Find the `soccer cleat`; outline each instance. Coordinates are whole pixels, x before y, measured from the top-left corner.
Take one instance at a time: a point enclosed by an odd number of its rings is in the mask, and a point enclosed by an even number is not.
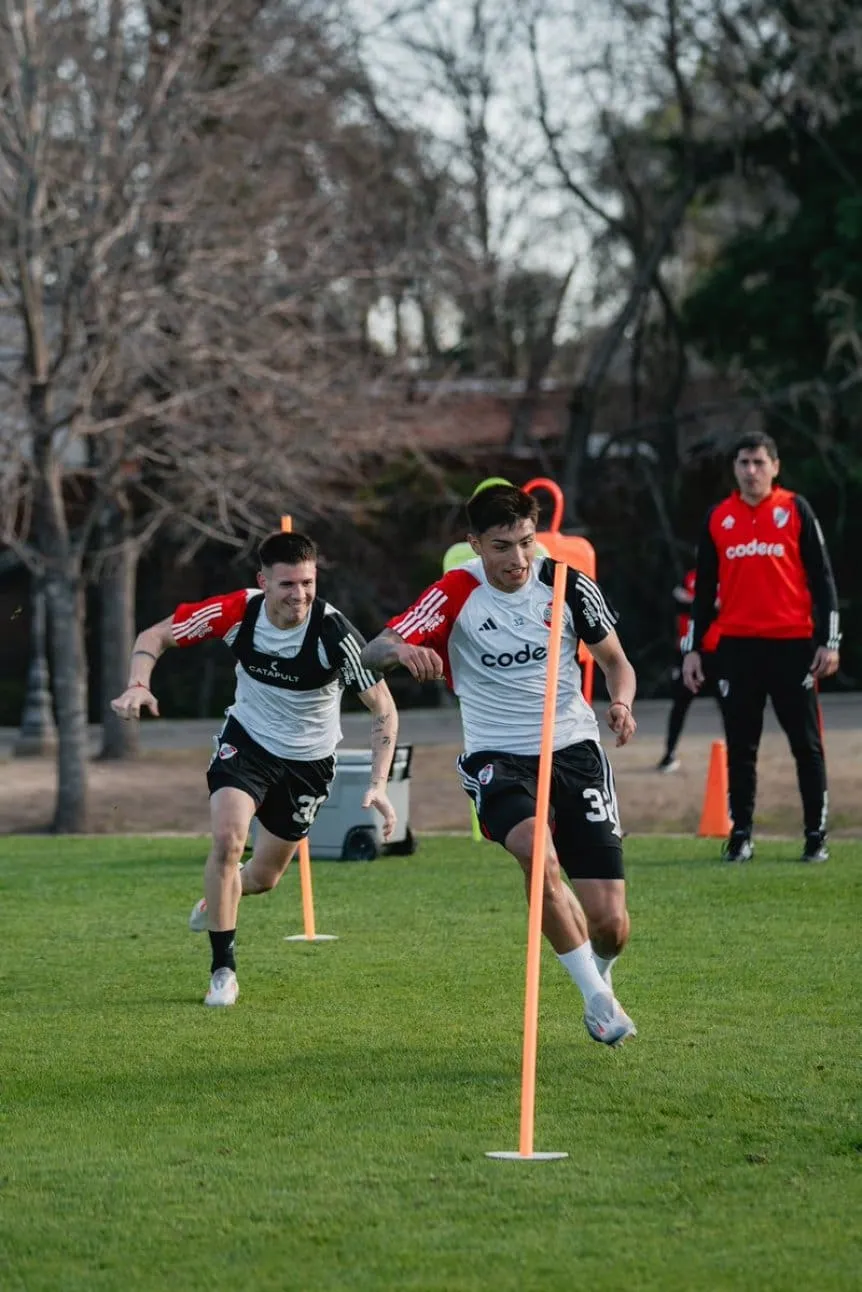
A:
[[[591,999],[585,1010],[584,1017],[584,1024],[591,1038],[603,1044],[614,1047],[621,1045],[626,1039],[637,1034],[635,1024],[622,1008],[612,992],[597,992]]]
[[[674,754],[666,754],[656,766],[656,771],[663,774],[669,774],[678,771],[681,765],[680,761]]]
[[[754,853],[754,846],[748,832],[744,830],[732,830],[727,841],[723,847],[721,856],[723,861],[732,863],[737,862],[746,862],[752,860]]]
[[[207,930],[208,924],[206,898],[201,898],[192,909],[188,922],[189,929],[193,932],[199,933]]]
[[[205,1006],[229,1006],[235,1003],[239,993],[237,978],[233,969],[223,967],[216,970],[212,975],[210,986],[204,1001]]]
[[[819,863],[826,862],[829,858],[825,832],[820,831],[806,832],[804,850],[799,860],[806,863]]]

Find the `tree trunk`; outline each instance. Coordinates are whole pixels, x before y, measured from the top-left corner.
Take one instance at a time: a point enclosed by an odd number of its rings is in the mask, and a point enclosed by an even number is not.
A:
[[[564,459],[561,484],[569,523],[577,524],[580,519],[580,499],[581,477],[589,436],[593,428],[598,401],[607,372],[630,323],[641,306],[644,295],[652,288],[658,270],[688,205],[696,190],[696,180],[690,175],[686,182],[667,203],[652,242],[637,266],[637,271],[627,298],[614,320],[604,332],[591,356],[585,377],[575,388],[570,401],[564,446]]]
[[[686,569],[680,559],[676,538],[662,489],[650,462],[637,449],[635,444],[634,451],[637,463],[655,508],[658,526],[667,551],[668,563],[676,581],[681,583]]]
[[[88,822],[88,742],[86,694],[87,676],[83,634],[84,614],[82,556],[72,548],[64,505],[62,467],[54,445],[54,437],[49,420],[48,386],[44,380],[31,379],[28,399],[33,450],[34,492],[34,534],[43,565],[43,582],[48,618],[48,642],[58,735],[57,758],[57,796],[52,829],[59,833],[85,832]],[[46,366],[42,360],[34,366],[39,372]]]
[[[532,426],[541,396],[541,386],[554,356],[554,344],[561,308],[575,268],[574,263],[561,282],[550,314],[544,327],[532,347],[525,388],[513,412],[509,433],[508,449],[517,456],[529,454]]]
[[[103,546],[109,552],[103,563],[100,581],[100,629],[101,633],[100,714],[102,725],[102,745],[99,756],[100,760],[125,760],[135,758],[139,749],[139,722],[123,720],[112,711],[110,702],[126,689],[130,656],[135,637],[135,594],[138,550],[130,531],[128,514],[122,507],[111,504],[108,518],[103,525]]]
[[[435,318],[432,307],[424,293],[419,292],[417,299],[421,317],[423,344],[425,353],[432,362],[439,360],[441,352],[437,339]]]
[[[88,735],[86,689],[86,663],[83,634],[84,614],[83,581],[81,570],[70,562],[61,570],[52,569],[46,576],[45,589],[48,610],[50,651],[58,727],[57,794],[52,830],[56,833],[80,833],[86,831],[88,824]]]

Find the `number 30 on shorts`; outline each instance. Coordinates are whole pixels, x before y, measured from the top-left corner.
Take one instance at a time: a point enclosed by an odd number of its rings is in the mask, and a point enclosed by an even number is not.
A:
[[[619,836],[622,834],[617,807],[614,797],[608,790],[600,790],[596,788],[587,788],[582,791],[583,797],[592,809],[585,813],[585,820],[594,823],[609,821],[613,828],[612,833]]]
[[[313,822],[320,807],[326,799],[326,795],[317,796],[305,795],[299,795],[296,800],[298,810],[292,814],[292,819],[302,825],[310,826]]]

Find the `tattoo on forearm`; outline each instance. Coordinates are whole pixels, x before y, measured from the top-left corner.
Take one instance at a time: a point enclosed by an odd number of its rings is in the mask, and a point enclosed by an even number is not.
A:
[[[382,776],[384,767],[388,766],[390,758],[390,749],[393,741],[392,730],[395,714],[391,712],[372,714],[371,740],[372,750],[372,775],[375,780]]]
[[[397,664],[397,649],[400,639],[394,640],[383,635],[367,645],[362,652],[361,661],[364,667],[372,670],[385,671]]]

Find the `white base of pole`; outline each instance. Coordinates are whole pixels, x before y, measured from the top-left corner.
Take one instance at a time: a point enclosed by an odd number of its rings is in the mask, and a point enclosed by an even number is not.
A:
[[[325,942],[338,940],[338,935],[330,935],[317,933],[310,937],[304,933],[295,935],[287,935],[282,939],[291,942]]]
[[[534,1152],[530,1154],[522,1154],[516,1151],[494,1151],[484,1153],[487,1157],[500,1160],[527,1161],[548,1161],[568,1158],[568,1152]]]

